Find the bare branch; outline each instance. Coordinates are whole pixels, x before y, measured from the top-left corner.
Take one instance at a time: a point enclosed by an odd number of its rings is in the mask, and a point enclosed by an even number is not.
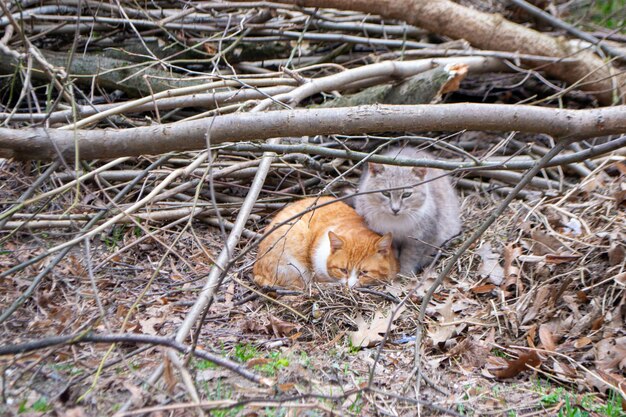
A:
[[[572,110],[536,107],[523,105],[466,104],[453,104],[403,106],[381,105],[345,108],[296,110],[224,115],[213,119],[121,130],[99,130],[8,129],[0,128],[0,157],[10,157],[18,159],[53,159],[57,157],[56,148],[67,158],[74,158],[75,140],[79,142],[81,159],[99,159],[201,149],[205,148],[205,134],[209,130],[213,144],[249,140],[259,140],[277,137],[328,134],[344,134],[377,133],[389,131],[452,131],[459,130],[518,131],[530,133],[544,133],[558,138],[580,139],[605,135],[626,133],[626,106],[583,110]]]

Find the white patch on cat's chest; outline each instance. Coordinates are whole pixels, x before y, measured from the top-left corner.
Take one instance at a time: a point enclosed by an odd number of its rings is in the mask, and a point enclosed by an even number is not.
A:
[[[314,250],[313,257],[312,261],[314,270],[318,278],[326,279],[330,278],[328,273],[327,266],[327,260],[331,252],[330,241],[327,233],[333,229],[326,229],[321,237],[317,246]]]
[[[348,286],[351,288],[355,286],[359,281],[358,280],[358,271],[355,269],[354,268],[351,272],[351,273],[347,282]]]

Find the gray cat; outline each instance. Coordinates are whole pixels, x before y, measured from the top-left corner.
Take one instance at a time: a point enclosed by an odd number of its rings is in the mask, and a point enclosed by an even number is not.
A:
[[[359,187],[359,193],[377,190],[382,192],[366,194],[358,194],[355,198],[355,207],[358,213],[364,217],[369,227],[376,232],[382,234],[389,232],[393,234],[394,246],[398,253],[401,273],[409,275],[428,265],[432,256],[440,245],[460,232],[461,226],[459,204],[456,194],[447,177],[443,177],[417,186],[413,185],[429,179],[437,177],[443,174],[441,170],[430,168],[406,167],[369,163],[363,173]],[[388,156],[421,159],[434,159],[430,154],[410,147],[389,149],[384,155]],[[406,188],[394,190],[389,189],[403,186]]]

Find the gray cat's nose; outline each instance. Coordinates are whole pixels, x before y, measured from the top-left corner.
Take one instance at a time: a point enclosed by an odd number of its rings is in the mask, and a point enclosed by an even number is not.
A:
[[[397,213],[401,210],[398,208],[393,208],[391,209],[394,215],[399,214]]]

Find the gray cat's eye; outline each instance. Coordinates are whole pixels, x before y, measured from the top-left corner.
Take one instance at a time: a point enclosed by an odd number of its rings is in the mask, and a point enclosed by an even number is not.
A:
[[[412,194],[412,192],[405,192],[402,194],[402,198],[404,199],[410,197]]]
[[[386,191],[384,191],[383,190],[382,195],[388,198],[390,197],[390,192]]]

